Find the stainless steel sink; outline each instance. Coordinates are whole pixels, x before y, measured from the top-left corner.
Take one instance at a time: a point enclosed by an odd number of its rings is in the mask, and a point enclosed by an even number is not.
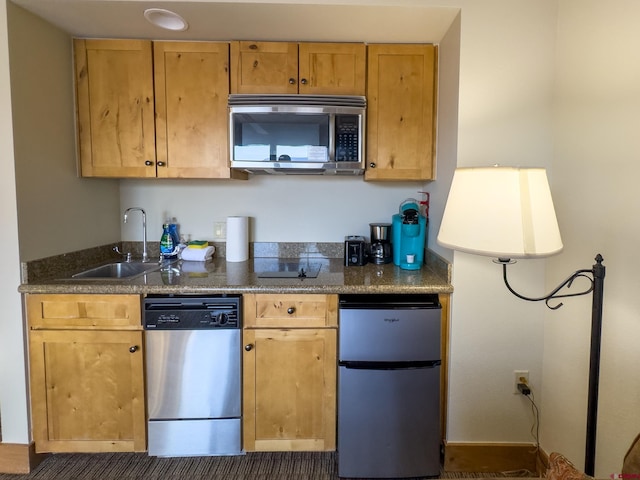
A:
[[[157,263],[127,262],[116,262],[89,269],[71,276],[75,279],[127,279],[153,271],[160,269],[161,265]]]

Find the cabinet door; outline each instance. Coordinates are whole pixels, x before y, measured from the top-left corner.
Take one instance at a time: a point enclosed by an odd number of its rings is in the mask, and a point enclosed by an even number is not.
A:
[[[298,93],[298,43],[276,42],[260,42],[240,41],[231,43],[231,93],[290,94]]]
[[[336,426],[336,329],[245,329],[244,334],[245,353],[243,380],[243,428],[244,448],[248,451],[327,451],[335,449]]]
[[[164,178],[229,178],[231,174],[228,150],[228,113],[227,108],[229,89],[229,44],[225,42],[154,42],[154,74],[156,101],[157,176]]]
[[[366,57],[366,48],[364,44],[332,43],[300,43],[299,48],[299,94],[354,95],[365,95]]]
[[[435,115],[436,46],[431,45],[368,45],[367,108],[367,169],[365,173],[365,180],[433,180]]]
[[[37,452],[89,452],[144,451],[146,447],[142,339],[142,331],[35,330],[30,331],[30,364],[33,435]]]
[[[76,78],[77,122],[81,175],[91,177],[154,177],[156,173],[153,81],[151,41],[137,40],[78,40],[74,40]]]

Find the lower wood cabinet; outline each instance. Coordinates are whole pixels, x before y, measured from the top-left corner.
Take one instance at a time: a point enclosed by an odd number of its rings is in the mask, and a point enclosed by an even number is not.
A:
[[[37,452],[105,452],[146,450],[146,433],[143,366],[143,335],[140,318],[140,297],[136,295],[27,295],[27,313],[29,324],[30,381],[33,436]]]
[[[337,304],[337,295],[269,295],[244,295],[244,309],[245,327],[243,333],[244,351],[243,376],[243,446],[246,451],[335,451],[336,441]]]
[[[141,319],[141,299],[139,295],[29,294],[25,296],[29,331],[30,376],[33,437],[37,452],[117,452],[146,450],[146,428],[143,333]],[[318,294],[244,294],[243,299],[243,448],[247,451],[330,451],[336,448],[337,336],[338,316],[338,296]],[[443,311],[442,337],[443,369],[446,373],[448,332],[449,295],[440,295]],[[442,435],[444,439],[446,412],[446,374],[441,379]]]

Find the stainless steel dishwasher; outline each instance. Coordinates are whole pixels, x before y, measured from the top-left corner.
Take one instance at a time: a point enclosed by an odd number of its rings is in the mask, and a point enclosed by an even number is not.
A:
[[[144,300],[148,428],[148,454],[154,456],[196,456],[242,454],[241,434],[241,295],[200,296],[178,295],[149,296]]]
[[[440,345],[441,308],[437,295],[371,295],[341,295],[339,305],[338,429],[338,473],[340,477],[392,478],[438,476],[440,472]]]

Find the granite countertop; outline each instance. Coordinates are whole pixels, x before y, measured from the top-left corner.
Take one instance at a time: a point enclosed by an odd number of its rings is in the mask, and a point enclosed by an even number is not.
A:
[[[23,293],[78,294],[198,294],[221,293],[322,293],[326,294],[367,293],[449,293],[453,291],[450,279],[450,264],[428,249],[424,266],[418,270],[403,270],[391,263],[380,265],[370,263],[363,266],[344,266],[343,258],[326,257],[327,248],[314,248],[304,247],[301,254],[300,249],[276,248],[277,255],[271,255],[274,250],[252,245],[251,253],[294,262],[311,262],[320,268],[317,278],[260,278],[257,272],[262,271],[259,265],[263,257],[251,256],[246,262],[226,262],[223,248],[217,249],[214,259],[208,262],[177,261],[151,272],[128,279],[72,279],[71,274],[97,264],[118,261],[108,254],[106,259],[99,258],[103,252],[90,251],[78,256],[64,255],[60,258],[23,264],[23,281],[18,290]]]

